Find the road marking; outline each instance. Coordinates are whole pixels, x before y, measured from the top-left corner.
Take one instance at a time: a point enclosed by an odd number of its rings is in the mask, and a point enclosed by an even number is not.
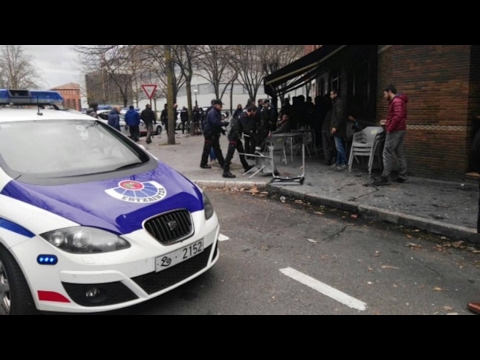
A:
[[[329,286],[323,283],[296,270],[291,268],[279,269],[283,274],[325,295],[351,308],[356,310],[365,311],[367,307],[367,304],[356,299]]]
[[[222,242],[225,241],[229,241],[230,239],[230,238],[222,234],[219,234],[218,241]]]

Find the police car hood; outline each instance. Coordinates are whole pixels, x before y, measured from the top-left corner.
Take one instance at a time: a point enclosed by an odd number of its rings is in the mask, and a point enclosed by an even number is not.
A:
[[[27,184],[11,180],[2,191],[1,194],[33,205],[82,225],[109,230],[116,233],[125,234],[141,229],[145,220],[171,210],[186,209],[193,213],[204,209],[202,193],[195,185],[180,174],[161,162],[158,167],[151,171],[131,176],[92,182],[53,186],[44,186]]]

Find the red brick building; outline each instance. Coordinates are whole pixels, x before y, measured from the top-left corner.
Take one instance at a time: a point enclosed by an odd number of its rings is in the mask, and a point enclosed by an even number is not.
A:
[[[70,83],[64,85],[53,88],[50,90],[56,91],[61,94],[64,99],[63,107],[73,109],[81,112],[82,105],[81,107],[81,96],[80,85],[75,83]]]
[[[367,123],[374,124],[386,117],[388,105],[383,98],[383,89],[390,84],[395,84],[399,93],[406,93],[409,97],[408,110],[408,124],[406,140],[406,149],[409,171],[414,176],[444,180],[463,180],[467,171],[477,170],[470,162],[469,151],[473,136],[480,127],[480,45],[305,45],[306,56],[270,75],[265,80],[266,90],[270,86],[270,93],[280,93],[291,86],[287,84],[297,82],[299,87],[303,82],[315,80],[318,95],[328,94],[332,88],[340,89],[341,96],[345,98],[350,111]],[[305,69],[302,73],[304,78],[299,82],[300,73],[295,73],[294,69]]]

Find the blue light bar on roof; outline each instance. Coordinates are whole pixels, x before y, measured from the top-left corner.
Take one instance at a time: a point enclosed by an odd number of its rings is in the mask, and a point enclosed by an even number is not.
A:
[[[14,105],[43,105],[62,104],[64,100],[62,96],[58,92],[54,91],[25,90],[16,90],[0,89],[0,105],[4,104],[5,105],[13,104]]]

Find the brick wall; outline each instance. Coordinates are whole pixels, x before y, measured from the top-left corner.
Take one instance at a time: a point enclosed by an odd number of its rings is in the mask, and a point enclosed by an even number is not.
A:
[[[385,118],[389,106],[383,98],[383,89],[390,84],[394,84],[399,92],[409,95],[408,114],[408,125],[406,141],[406,152],[410,172],[416,176],[441,179],[462,179],[469,167],[469,148],[472,136],[473,115],[479,108],[479,95],[471,96],[470,82],[472,75],[470,66],[473,54],[471,45],[379,45],[377,119]],[[480,69],[475,69],[474,77],[480,77]]]
[[[67,108],[73,109],[79,111],[81,110],[81,102],[80,104],[81,96],[80,89],[62,89],[58,88],[54,90],[61,94],[64,99],[64,103],[63,106]]]

